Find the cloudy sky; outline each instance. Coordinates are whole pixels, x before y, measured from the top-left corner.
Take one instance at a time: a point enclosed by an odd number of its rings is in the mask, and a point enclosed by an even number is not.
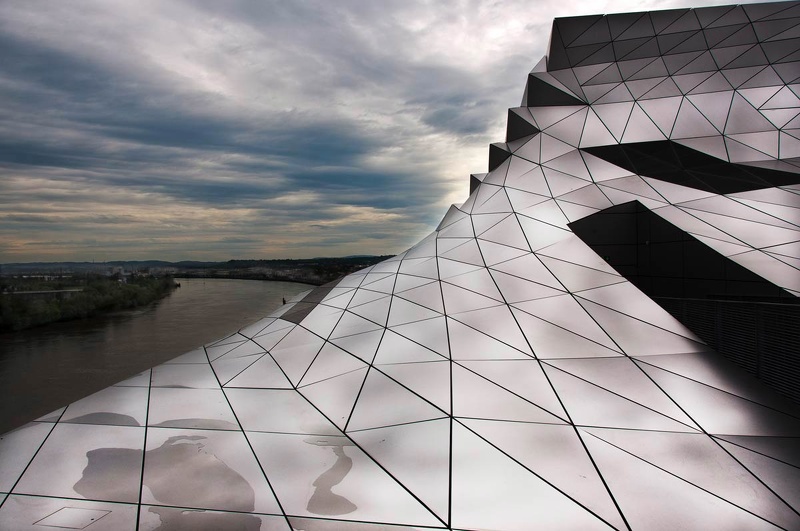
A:
[[[27,0],[0,5],[0,263],[74,260],[284,258],[399,253],[432,230],[450,205],[467,198],[469,174],[486,171],[489,143],[503,140],[507,108],[519,104],[527,73],[545,53],[552,17],[687,6],[685,0],[654,1],[500,0],[496,1],[290,0]],[[693,7],[730,2],[694,1]]]

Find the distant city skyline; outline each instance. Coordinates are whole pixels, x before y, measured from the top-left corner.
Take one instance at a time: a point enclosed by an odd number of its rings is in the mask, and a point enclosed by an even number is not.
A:
[[[456,2],[432,5],[422,2],[195,2],[32,1],[0,4],[0,173],[0,262],[58,261],[271,259],[399,253],[435,228],[450,203],[466,200],[470,173],[484,172],[489,142],[504,141],[506,109],[519,103],[525,76],[544,53],[553,17],[688,7],[681,1],[555,2]],[[723,1],[693,2],[693,7],[727,3]],[[520,43],[530,43],[526,53],[519,54]]]

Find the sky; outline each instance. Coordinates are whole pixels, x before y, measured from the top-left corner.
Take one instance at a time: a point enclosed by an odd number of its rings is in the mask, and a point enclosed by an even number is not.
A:
[[[725,4],[731,1],[653,1],[499,0],[495,1],[333,0],[27,0],[0,5],[0,263],[41,261],[178,260],[265,259],[400,253],[434,230],[450,204],[463,202],[468,197],[469,175],[486,171],[489,143],[503,141],[508,107],[519,106],[527,74],[545,53],[553,17]]]

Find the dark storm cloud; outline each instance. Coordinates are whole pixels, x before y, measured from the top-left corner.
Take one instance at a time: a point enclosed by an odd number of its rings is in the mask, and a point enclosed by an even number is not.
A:
[[[550,19],[564,2],[542,2],[534,14],[527,2],[456,1],[440,5],[408,1],[279,2],[247,0],[148,1],[74,0],[61,2],[31,1],[0,4],[0,242],[0,261],[85,258],[103,248],[114,257],[230,258],[232,253],[268,257],[397,252],[431,230],[446,209],[445,202],[466,199],[468,173],[483,169],[487,143],[501,140],[505,109],[518,101],[525,75],[543,53]]]
[[[295,111],[277,112],[258,120],[236,115],[222,115],[203,112],[215,102],[195,94],[176,94],[156,83],[136,82],[119,73],[39,44],[0,35],[0,50],[13,59],[0,64],[0,76],[6,80],[24,80],[24,84],[0,87],[0,95],[7,103],[6,122],[46,122],[49,127],[37,128],[32,134],[17,138],[5,134],[0,140],[0,162],[18,165],[110,170],[115,165],[118,171],[86,178],[113,181],[116,186],[146,187],[189,200],[223,202],[306,188],[346,193],[355,204],[400,208],[421,195],[403,190],[422,183],[399,172],[365,172],[357,167],[359,158],[392,140],[360,132],[345,120]],[[257,175],[279,172],[283,181],[277,186],[267,176],[262,181],[236,182],[171,179],[168,174],[181,170],[182,161],[197,157],[198,150],[206,157],[229,152],[249,156],[246,162],[234,161],[223,164],[227,172]],[[106,149],[111,140],[127,143],[123,149]],[[41,109],[48,109],[46,118],[34,118]],[[148,151],[147,146],[157,146],[163,149]],[[179,148],[190,153],[163,148]]]

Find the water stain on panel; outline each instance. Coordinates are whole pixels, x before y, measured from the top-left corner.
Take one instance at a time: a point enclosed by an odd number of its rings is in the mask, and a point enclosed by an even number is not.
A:
[[[63,421],[68,423],[79,424],[117,425],[120,426],[140,426],[139,422],[132,416],[122,414],[106,412],[97,412],[84,415]]]
[[[353,444],[348,440],[339,443],[313,438],[304,440],[307,444],[330,447],[337,458],[334,464],[317,478],[312,484],[315,489],[307,505],[307,510],[317,515],[339,515],[351,513],[357,509],[356,505],[346,498],[333,492],[332,488],[339,484],[345,478],[352,468],[352,459],[344,452],[344,446]]]
[[[158,502],[168,505],[186,506],[249,512],[255,510],[255,494],[251,485],[238,473],[221,460],[202,443],[207,438],[200,436],[176,436],[170,438],[160,446],[145,453],[145,469],[144,482]],[[87,452],[88,463],[81,478],[73,487],[76,492],[89,499],[125,501],[138,500],[138,478],[141,473],[141,451],[127,448],[101,448]],[[175,519],[170,515],[169,521]]]
[[[89,462],[83,471],[82,477],[73,487],[74,491],[88,499],[122,501],[138,501],[139,488],[138,488],[142,454],[139,450],[127,448],[98,448],[85,453]]]
[[[201,442],[207,438],[200,436],[176,436],[170,438],[159,447],[146,452],[145,465],[145,484],[159,502],[170,505],[189,506],[251,512],[255,507],[255,494],[251,485],[239,474],[220,459]]]

